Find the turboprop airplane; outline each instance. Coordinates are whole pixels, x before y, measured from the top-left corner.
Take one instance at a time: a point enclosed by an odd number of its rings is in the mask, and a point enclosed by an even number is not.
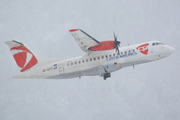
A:
[[[82,56],[73,58],[56,60],[47,59],[39,56],[30,51],[30,50],[21,43],[13,40],[4,42],[9,46],[15,60],[17,64],[21,69],[19,74],[13,76],[13,78],[18,78],[41,79],[65,79],[78,77],[85,76],[93,76],[98,75],[102,77],[106,80],[107,78],[111,77],[111,73],[120,69],[124,67],[132,66],[161,59],[170,55],[175,51],[175,49],[158,41],[152,41],[133,45],[125,47],[120,47],[120,41],[118,41],[116,36],[114,33],[114,41],[99,41],[89,35],[83,31],[79,29],[73,29],[69,30],[75,39],[75,40],[79,46],[86,54]]]

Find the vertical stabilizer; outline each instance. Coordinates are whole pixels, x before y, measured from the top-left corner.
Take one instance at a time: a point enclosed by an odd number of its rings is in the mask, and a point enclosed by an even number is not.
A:
[[[13,40],[11,41],[6,41],[5,43],[10,47],[10,51],[11,51],[15,60],[17,64],[21,69],[20,71],[23,72],[31,68],[37,64],[38,62],[38,61],[34,54],[27,48],[21,43]]]

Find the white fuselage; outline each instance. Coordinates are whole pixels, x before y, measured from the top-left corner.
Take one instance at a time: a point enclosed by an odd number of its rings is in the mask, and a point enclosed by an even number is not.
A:
[[[174,48],[171,47],[166,45],[161,44],[159,45],[153,45],[151,44],[158,42],[156,41],[153,41],[149,42],[119,48],[120,54],[119,56],[115,50],[116,49],[104,51],[99,51],[93,52],[89,55],[87,54],[83,56],[74,58],[66,59],[42,66],[34,68],[20,74],[14,76],[14,78],[27,78],[42,79],[46,78],[47,79],[64,79],[77,77],[86,76],[92,76],[97,75],[101,76],[105,73],[107,72],[111,73],[112,72],[120,69],[124,67],[130,66],[147,62],[149,62],[163,58],[168,56],[174,52]],[[147,44],[148,43],[148,46],[142,46],[143,44]]]

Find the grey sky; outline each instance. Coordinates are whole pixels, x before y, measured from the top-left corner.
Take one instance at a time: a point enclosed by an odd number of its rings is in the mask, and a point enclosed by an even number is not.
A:
[[[180,55],[179,49],[180,41],[180,1],[176,0],[103,0],[96,1],[92,0],[87,1],[81,0],[23,0],[0,0],[0,58],[1,62],[0,73],[0,120],[48,120],[50,119],[57,120],[117,120],[122,119],[133,120],[180,120],[180,79],[179,75]],[[12,79],[12,75],[18,73],[19,69],[16,65],[9,49],[4,42],[8,40],[16,40],[24,43],[32,51],[48,58],[67,58],[84,55],[85,54],[78,46],[68,30],[74,28],[80,28],[92,36],[100,41],[113,39],[113,30],[118,36],[118,40],[122,41],[122,46],[154,40],[160,41],[177,49],[174,54],[161,60],[136,66],[134,71],[132,67],[124,68],[113,73],[111,78],[104,81],[100,76],[92,77],[86,77],[64,80]]]

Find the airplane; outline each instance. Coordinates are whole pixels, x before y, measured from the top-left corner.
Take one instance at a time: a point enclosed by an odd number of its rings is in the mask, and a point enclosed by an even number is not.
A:
[[[104,78],[104,80],[110,77],[112,72],[116,71],[125,67],[132,66],[139,64],[145,63],[161,59],[170,55],[175,51],[175,49],[158,41],[151,41],[124,47],[120,47],[121,42],[117,40],[117,37],[114,32],[114,40],[103,41],[99,41],[89,35],[81,29],[73,29],[69,30],[72,35],[79,46],[86,54],[82,56],[73,58],[65,59],[57,59],[59,60],[45,58],[33,53],[23,44],[14,40],[4,42],[9,46],[17,65],[21,69],[19,74],[14,75],[13,78],[36,79],[67,79],[85,76],[94,76],[98,75]]]

